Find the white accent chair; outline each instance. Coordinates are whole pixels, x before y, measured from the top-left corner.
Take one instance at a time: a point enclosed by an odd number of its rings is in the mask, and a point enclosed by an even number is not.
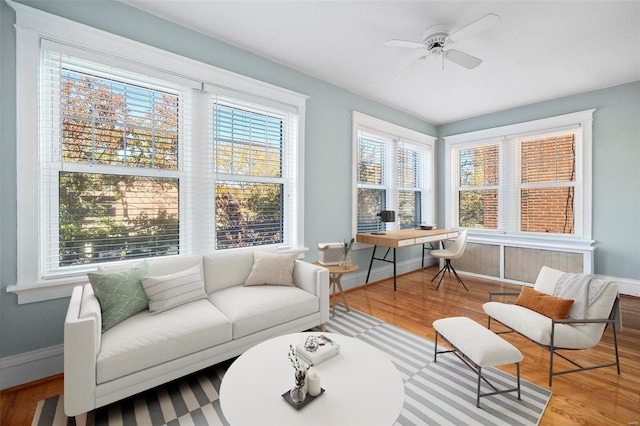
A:
[[[443,249],[431,250],[429,254],[433,257],[445,260],[445,264],[433,278],[431,281],[434,281],[440,274],[440,279],[436,288],[437,291],[444,277],[445,272],[449,272],[450,277],[452,270],[455,277],[460,284],[468,291],[468,289],[451,264],[451,260],[459,258],[462,256],[466,247],[468,230],[464,229],[447,249],[444,246],[444,240],[443,242]]]
[[[491,301],[496,296],[518,296],[519,292],[490,292],[489,301],[483,305],[483,309],[488,316],[488,328],[491,328],[491,318],[511,329],[500,334],[515,331],[539,345],[548,349],[550,353],[549,378],[549,386],[551,386],[553,376],[604,367],[616,366],[619,375],[620,370],[616,330],[619,303],[618,284],[614,282],[609,282],[598,299],[588,306],[584,319],[552,319],[525,307],[509,303]],[[615,362],[589,366],[583,366],[561,354],[557,350],[582,350],[596,346],[601,339],[608,325],[612,327],[615,352]],[[552,295],[556,284],[564,272],[544,266],[541,270],[534,286],[534,290]],[[553,372],[554,354],[573,364],[577,368]]]

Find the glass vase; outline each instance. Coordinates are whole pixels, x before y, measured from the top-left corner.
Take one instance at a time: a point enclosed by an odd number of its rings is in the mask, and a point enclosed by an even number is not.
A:
[[[342,255],[340,259],[339,264],[343,269],[347,269],[351,267],[352,265],[352,259],[347,255]]]
[[[306,398],[306,394],[303,388],[304,388],[306,377],[306,371],[301,370],[297,370],[294,376],[295,382],[295,386],[290,391],[290,397],[291,401],[295,404],[299,404],[303,402]]]

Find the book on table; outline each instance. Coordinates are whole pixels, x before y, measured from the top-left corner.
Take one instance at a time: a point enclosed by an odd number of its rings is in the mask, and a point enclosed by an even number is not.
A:
[[[331,358],[340,353],[340,347],[338,343],[323,335],[316,336],[320,344],[317,350],[312,352],[307,350],[303,342],[296,344],[296,353],[300,360],[310,365],[317,365]]]

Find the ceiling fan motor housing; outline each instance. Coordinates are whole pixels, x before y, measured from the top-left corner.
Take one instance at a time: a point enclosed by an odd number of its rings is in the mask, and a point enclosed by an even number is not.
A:
[[[424,38],[423,42],[429,51],[433,54],[441,54],[443,51],[443,49],[447,43],[449,34],[446,32],[438,32],[436,33],[432,33],[428,35]]]

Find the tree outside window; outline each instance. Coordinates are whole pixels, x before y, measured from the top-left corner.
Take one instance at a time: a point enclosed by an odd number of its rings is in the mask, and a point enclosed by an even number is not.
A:
[[[58,172],[59,250],[57,254],[59,267],[132,258],[179,253],[179,179],[114,173],[129,168],[171,170],[178,169],[179,99],[177,95],[65,68],[60,76],[61,147],[63,170]],[[105,171],[98,174],[94,170]]]
[[[469,228],[498,229],[499,167],[499,148],[497,144],[479,147],[468,148],[459,150],[459,190],[458,194],[459,200],[459,226]]]

